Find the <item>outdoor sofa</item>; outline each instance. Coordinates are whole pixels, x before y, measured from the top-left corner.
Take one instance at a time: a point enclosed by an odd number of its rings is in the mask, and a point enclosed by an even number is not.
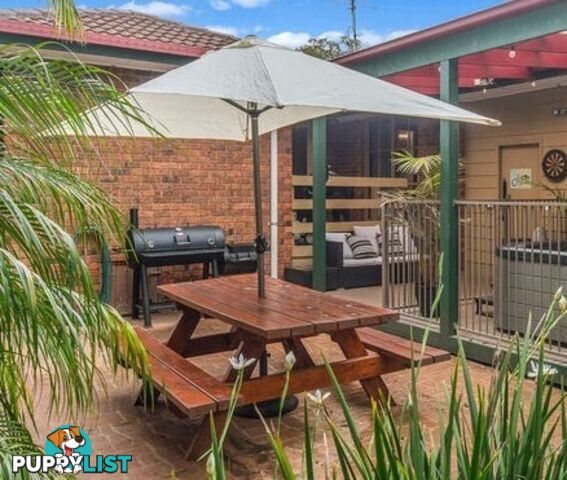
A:
[[[408,283],[414,281],[417,270],[418,253],[415,244],[405,226],[389,226],[387,242],[382,234],[380,224],[369,226],[354,226],[352,232],[342,233],[326,233],[326,290],[333,290],[344,288],[358,288],[374,286],[379,286],[383,284],[384,257],[384,250],[388,249],[390,283]],[[287,281],[308,287],[312,287],[312,267],[289,267],[285,269],[284,277]],[[367,238],[373,246],[374,255],[362,255],[366,258],[356,258],[348,240],[350,236]]]
[[[338,288],[359,288],[373,286],[379,286],[383,284],[384,259],[386,255],[389,260],[389,277],[391,283],[404,283],[413,281],[418,256],[416,247],[405,226],[392,226],[387,230],[388,239],[387,243],[379,225],[374,226],[354,226],[352,233],[326,233],[327,267],[337,270]],[[359,237],[367,237],[371,242],[376,252],[375,256],[364,258],[357,258],[349,245],[349,239],[352,235]],[[389,253],[384,253],[386,248]]]

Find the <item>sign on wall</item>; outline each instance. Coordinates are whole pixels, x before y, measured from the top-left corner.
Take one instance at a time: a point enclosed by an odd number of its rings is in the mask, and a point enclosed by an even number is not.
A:
[[[510,189],[531,189],[533,184],[532,175],[532,169],[528,168],[522,168],[518,169],[510,169]]]

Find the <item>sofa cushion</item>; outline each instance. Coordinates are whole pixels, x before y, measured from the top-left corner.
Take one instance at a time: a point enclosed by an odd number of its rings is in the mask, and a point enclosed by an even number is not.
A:
[[[378,252],[377,251],[372,244],[369,238],[362,236],[349,235],[346,240],[352,252],[355,259],[361,259],[372,258],[377,257]]]
[[[381,228],[379,224],[369,226],[363,225],[353,225],[353,232],[355,236],[363,236],[368,238],[371,242],[374,248],[378,253],[379,249],[378,242],[378,237],[381,232]]]
[[[365,259],[352,259],[344,260],[343,266],[346,267],[362,266],[381,265],[383,264],[383,257],[379,256],[380,257]],[[419,256],[416,252],[412,254],[405,254],[402,256],[389,256],[389,265],[392,265],[405,263],[407,264],[419,261]]]
[[[412,254],[417,252],[415,245],[407,227],[399,225],[395,225],[388,228],[386,232],[388,243],[388,253],[390,256],[395,255],[404,255]],[[377,238],[379,255],[384,255],[384,234],[380,234]]]
[[[377,257],[369,258],[357,259],[353,258],[344,260],[344,267],[355,267],[374,266],[378,266],[381,262],[381,258]]]
[[[354,258],[351,250],[346,240],[348,233],[334,233],[326,233],[326,240],[336,242],[342,242],[343,246],[343,259],[350,259]]]

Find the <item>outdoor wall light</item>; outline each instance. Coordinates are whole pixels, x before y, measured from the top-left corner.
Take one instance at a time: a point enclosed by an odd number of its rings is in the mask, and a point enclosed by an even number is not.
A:
[[[508,54],[511,59],[514,59],[516,57],[517,53],[513,44],[510,48],[509,53],[510,54]]]
[[[402,150],[413,151],[414,145],[414,140],[415,134],[413,130],[407,129],[400,129],[397,133],[397,137],[396,148],[399,150],[404,149]]]

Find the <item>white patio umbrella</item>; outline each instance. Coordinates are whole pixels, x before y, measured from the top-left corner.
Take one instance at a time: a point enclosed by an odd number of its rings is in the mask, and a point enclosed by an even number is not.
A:
[[[264,297],[264,268],[263,255],[268,246],[264,237],[261,207],[260,154],[259,135],[306,120],[347,111],[439,119],[497,126],[499,122],[352,70],[254,37],[248,37],[132,89],[128,93],[146,113],[148,121],[157,126],[169,137],[182,138],[219,139],[243,141],[252,140],[256,229],[256,246],[258,254],[258,289],[260,297]],[[107,115],[114,116],[113,112],[103,106],[88,113],[94,117],[91,124],[97,135],[115,136],[120,135],[151,136],[150,132],[139,124],[116,130],[116,122],[106,122]]]

